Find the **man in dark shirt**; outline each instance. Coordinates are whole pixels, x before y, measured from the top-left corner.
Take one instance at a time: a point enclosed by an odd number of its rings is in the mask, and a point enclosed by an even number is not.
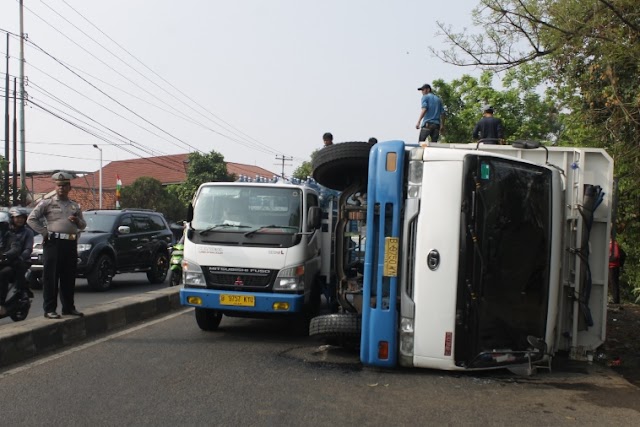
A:
[[[0,252],[1,256],[0,265],[0,316],[6,315],[6,311],[5,304],[8,290],[9,282],[14,280],[18,289],[25,290],[25,274],[28,268],[28,264],[33,246],[33,232],[29,228],[25,227],[27,216],[26,211],[15,207],[10,209],[9,214],[2,212],[2,218],[0,218]]]
[[[473,131],[473,139],[477,139],[486,140],[482,143],[489,144],[496,144],[503,143],[504,134],[501,120],[493,116],[494,112],[493,106],[486,105],[482,107],[483,112],[483,116],[476,125]]]

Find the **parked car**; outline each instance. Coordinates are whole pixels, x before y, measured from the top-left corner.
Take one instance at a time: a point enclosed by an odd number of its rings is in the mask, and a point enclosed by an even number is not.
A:
[[[89,285],[93,290],[104,291],[111,287],[113,275],[121,273],[145,272],[150,283],[162,283],[166,279],[169,266],[169,248],[174,241],[174,236],[167,222],[161,213],[148,210],[124,209],[122,210],[90,210],[83,213],[88,226],[78,237],[78,263],[77,276],[87,279]],[[35,288],[41,287],[42,267],[42,236],[35,236],[33,248],[30,285]]]

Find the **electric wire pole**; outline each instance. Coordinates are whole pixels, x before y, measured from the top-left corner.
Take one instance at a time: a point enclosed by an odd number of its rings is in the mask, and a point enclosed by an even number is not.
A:
[[[24,26],[23,11],[24,9],[23,0],[19,0],[20,10],[19,14],[20,18],[20,81],[20,95],[21,99],[20,106],[20,159],[21,163],[20,168],[20,179],[21,183],[20,188],[21,202],[22,206],[26,206],[26,185],[25,150],[25,105],[26,93],[25,95],[24,58]]]
[[[6,58],[6,83],[5,106],[5,151],[4,156],[5,164],[3,168],[4,188],[4,193],[5,203],[8,207],[10,205],[9,196],[9,148],[10,144],[9,139],[10,131],[9,104],[10,94],[9,85],[10,81],[9,72],[9,34],[7,31],[6,49],[7,47]]]
[[[280,160],[282,161],[281,165],[282,167],[281,174],[281,178],[283,178],[284,180],[285,176],[284,173],[285,161],[290,161],[294,158],[291,157],[276,155],[276,160]],[[286,165],[289,166],[291,165]]]

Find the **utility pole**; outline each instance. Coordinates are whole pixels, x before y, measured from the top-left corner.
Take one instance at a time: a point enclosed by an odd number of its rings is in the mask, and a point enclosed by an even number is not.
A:
[[[276,155],[276,160],[281,160],[282,162],[281,166],[282,164],[281,178],[283,178],[284,180],[285,176],[284,173],[285,161],[291,161],[292,159],[292,157],[288,157],[283,155],[282,156]],[[286,165],[289,166],[291,165]]]
[[[10,144],[9,140],[10,134],[9,101],[10,96],[9,85],[10,80],[9,75],[9,34],[7,31],[6,54],[6,85],[5,108],[5,155],[4,153],[5,164],[3,168],[4,182],[4,192],[5,202],[7,206],[10,204],[9,195],[9,148]]]
[[[17,89],[17,80],[14,76],[14,83],[13,124],[13,177],[12,181],[13,199],[13,206],[22,204],[19,198],[19,194],[17,188],[18,175],[17,170],[17,98],[18,94]]]
[[[25,92],[24,59],[24,21],[23,17],[24,13],[24,9],[23,0],[19,0],[20,10],[19,14],[20,18],[20,95],[21,99],[20,108],[20,155],[21,167],[20,178],[21,184],[20,188],[21,200],[21,205],[26,206],[26,179],[25,156],[25,104],[26,96]]]

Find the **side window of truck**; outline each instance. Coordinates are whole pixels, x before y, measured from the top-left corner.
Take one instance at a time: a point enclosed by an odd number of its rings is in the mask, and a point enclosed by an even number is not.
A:
[[[309,193],[308,193],[306,198],[307,200],[307,211],[310,207],[315,206],[319,206],[318,198],[315,194]]]

